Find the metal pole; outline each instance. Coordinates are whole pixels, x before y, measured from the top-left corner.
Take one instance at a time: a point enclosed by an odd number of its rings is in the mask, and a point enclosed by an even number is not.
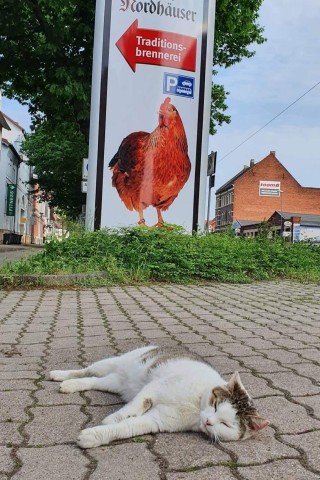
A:
[[[209,225],[210,215],[211,197],[211,177],[209,177],[209,181],[208,183],[209,187],[208,198],[207,217],[207,230],[209,233]]]

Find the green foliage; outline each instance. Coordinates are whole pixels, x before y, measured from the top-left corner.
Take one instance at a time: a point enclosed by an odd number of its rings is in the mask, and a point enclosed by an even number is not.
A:
[[[288,244],[280,239],[270,240],[263,236],[253,239],[235,237],[229,234],[213,235],[188,235],[178,228],[150,229],[138,227],[132,229],[110,230],[92,232],[78,231],[62,242],[54,241],[46,245],[44,253],[31,258],[3,267],[0,272],[9,278],[13,275],[106,272],[104,283],[117,284],[154,281],[167,282],[215,281],[230,282],[249,282],[253,280],[265,280],[277,278],[291,278],[299,280],[320,280],[320,248],[304,243]]]
[[[78,216],[81,210],[81,205],[85,203],[85,195],[81,193],[80,189],[82,172],[82,158],[86,157],[87,149],[86,141],[77,124],[62,122],[57,125],[47,121],[38,127],[36,135],[28,135],[23,145],[23,151],[29,159],[30,164],[36,166],[34,171],[39,178],[34,182],[40,185],[43,192],[51,192],[48,199],[51,206],[59,207],[62,210],[70,217],[74,218]]]
[[[39,176],[39,184],[41,189],[52,193],[51,203],[72,214],[80,212],[82,202],[80,188],[81,161],[88,141],[95,2],[91,0],[0,0],[0,86],[7,97],[17,99],[20,103],[27,104],[33,120],[33,141],[29,140],[25,150],[28,154]],[[213,58],[214,67],[226,68],[254,55],[254,51],[249,49],[250,45],[263,43],[263,30],[257,23],[259,10],[263,0],[217,0],[215,43]],[[230,117],[225,114],[227,93],[222,85],[214,85],[212,89],[212,98],[210,132],[215,133],[217,126],[230,122]],[[78,143],[68,156],[73,141],[68,137],[75,132]],[[70,197],[66,203],[66,190],[70,190]],[[61,175],[61,164],[65,164],[64,175]],[[50,148],[46,144],[51,135]]]

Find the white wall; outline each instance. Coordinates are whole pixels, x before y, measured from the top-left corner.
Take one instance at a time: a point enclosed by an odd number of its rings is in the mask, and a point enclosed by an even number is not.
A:
[[[313,240],[319,242],[320,242],[320,227],[312,226],[307,226],[301,225],[300,234],[300,240]]]

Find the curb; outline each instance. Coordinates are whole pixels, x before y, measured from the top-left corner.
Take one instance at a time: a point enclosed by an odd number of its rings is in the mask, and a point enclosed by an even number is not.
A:
[[[0,286],[57,286],[72,285],[84,280],[106,278],[107,274],[104,272],[98,272],[94,273],[84,273],[72,274],[40,275],[0,275]]]

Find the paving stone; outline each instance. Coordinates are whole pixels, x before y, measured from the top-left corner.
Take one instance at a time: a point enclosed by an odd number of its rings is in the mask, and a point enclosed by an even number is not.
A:
[[[270,395],[281,395],[281,392],[275,389],[269,387],[266,380],[255,376],[250,373],[243,372],[241,375],[241,379],[245,387],[249,393],[253,398]]]
[[[278,349],[265,350],[263,353],[270,359],[278,361],[284,366],[288,365],[304,363],[308,362],[308,359],[304,359],[299,356],[298,353],[288,351],[283,349],[277,348]]]
[[[280,437],[291,445],[304,449],[309,465],[314,469],[320,472],[320,431],[315,431],[302,434],[298,436],[284,435]]]
[[[232,442],[223,444],[229,453],[231,452],[238,457],[238,463],[243,464],[248,464],[263,463],[282,458],[291,457],[299,457],[299,452],[293,448],[287,446],[278,441],[274,437],[274,431],[270,428],[266,428],[255,436],[243,441],[237,442]],[[264,416],[264,412],[261,408],[261,415]]]
[[[175,334],[175,338],[180,341],[184,344],[193,343],[202,343],[206,341],[201,335],[190,332],[191,333],[185,333]]]
[[[296,365],[293,367],[300,375],[310,377],[308,378],[316,379],[320,380],[320,366],[310,363],[304,363],[300,365]]]
[[[118,404],[120,405],[106,406],[90,406],[86,407],[86,412],[90,417],[89,421],[86,425],[86,428],[97,426],[102,424],[102,420],[107,416],[113,413],[119,409],[122,405],[123,404]]]
[[[13,476],[14,480],[33,480],[37,479],[60,480],[78,480],[85,476],[89,462],[83,455],[79,448],[68,445],[55,446],[38,448],[22,448],[18,450],[18,455],[22,462],[22,468]]]
[[[309,379],[299,376],[293,373],[279,373],[269,374],[267,373],[263,376],[270,379],[275,387],[276,388],[278,387],[285,390],[289,391],[293,395],[305,395],[316,394],[320,393],[320,387],[314,386]]]
[[[289,368],[278,364],[276,361],[268,359],[262,356],[254,356],[252,357],[244,357],[241,359],[245,366],[259,373],[277,372],[286,371],[290,371]]]
[[[166,475],[167,480],[209,480],[207,479],[214,480],[235,480],[235,478],[230,472],[227,468],[219,467],[213,467],[211,468],[204,468],[200,470],[192,471],[185,473],[181,472],[168,474]]]
[[[265,479],[274,480],[315,480],[320,479],[318,475],[311,472],[302,467],[300,463],[297,460],[292,459],[286,460],[277,461],[267,464],[263,465],[253,466],[243,468],[239,468],[239,472],[245,480],[267,480]]]
[[[70,348],[75,349],[78,347],[79,339],[77,336],[71,337],[73,336],[68,336],[64,338],[62,337],[55,338],[50,341],[50,347],[51,351],[58,349],[62,349],[66,348],[66,349]]]
[[[320,363],[320,351],[316,349],[312,348],[308,349],[298,350],[296,350],[296,353],[301,355],[302,359],[314,361]],[[319,314],[320,316],[320,311]]]
[[[20,426],[20,422],[3,422],[1,418],[0,425],[0,444],[3,445],[14,444],[12,443],[18,444],[22,442],[22,437],[18,431],[18,427]]]
[[[112,332],[112,336],[117,340],[128,340],[136,338],[137,340],[139,337],[139,336],[137,332],[133,330],[124,330],[120,331],[114,331]]]
[[[0,358],[0,371],[20,371],[18,370],[25,371],[37,371],[39,368],[39,363],[37,363],[37,359],[30,361],[30,362],[20,357],[9,357],[5,358]]]
[[[91,406],[94,405],[108,406],[109,405],[119,405],[123,403],[119,395],[114,394],[106,392],[103,392],[91,390],[92,391],[86,391],[85,394],[86,398],[88,398]]]
[[[292,434],[298,434],[310,429],[316,428],[320,428],[320,422],[314,419],[308,415],[304,407],[293,403],[284,398],[285,397],[273,397],[257,399],[255,403],[260,414],[265,417],[274,425],[278,428],[280,433],[285,434],[285,433]]]
[[[106,335],[100,335],[98,336],[89,336],[84,338],[83,341],[84,346],[87,348],[99,346],[110,346],[111,344],[110,338]]]
[[[210,357],[215,358],[215,356],[219,356],[223,355],[223,351],[222,353],[217,347],[205,342],[203,343],[189,344],[185,345],[188,350],[197,354],[203,357]]]
[[[19,390],[33,390],[35,389],[35,385],[32,379],[7,379],[5,380],[0,380],[0,391]]]
[[[31,379],[33,380],[39,378],[39,374],[36,371],[26,370],[10,371],[4,370],[6,371],[0,371],[0,380],[8,380],[27,379]]]
[[[38,400],[38,406],[66,405],[70,404],[75,405],[82,405],[84,402],[83,398],[81,398],[80,393],[77,392],[69,395],[61,393],[59,391],[60,382],[44,381],[42,384],[42,389],[39,389],[35,394],[35,396]]]
[[[221,346],[222,353],[223,352],[227,354],[231,354],[234,357],[243,357],[247,356],[260,355],[254,349],[248,346],[243,345],[237,342],[233,342],[235,343],[223,344]]]
[[[90,450],[90,454],[98,461],[98,465],[96,469],[90,477],[90,480],[119,480],[125,479],[136,480],[149,480],[159,478],[159,468],[156,459],[148,449],[146,444],[137,444],[132,442],[119,445],[113,445],[96,449]]]
[[[31,423],[26,425],[25,428],[26,433],[30,435],[29,444],[32,445],[51,445],[57,443],[75,442],[81,429],[83,424],[86,420],[85,416],[80,410],[80,406],[64,405],[62,409],[60,406],[46,407],[36,407],[32,408],[32,411],[34,418]]]
[[[88,348],[84,348],[84,356],[86,361],[86,365],[90,364],[95,362],[109,357],[116,356],[117,352],[112,346],[108,345],[107,346],[93,347]]]
[[[227,356],[217,356],[219,355],[212,357],[204,357],[204,360],[207,362],[222,375],[226,374],[230,374],[236,371],[242,372],[243,371],[249,371],[245,368],[241,366],[239,362],[233,359],[231,359]]]
[[[0,471],[4,471],[8,472],[14,467],[14,463],[10,457],[11,450],[12,449],[4,446],[0,446]]]
[[[162,457],[165,457],[168,463],[169,469],[184,469],[199,466],[205,466],[209,464],[217,463],[225,461],[230,461],[229,455],[216,448],[214,444],[211,443],[210,439],[205,437],[200,434],[186,433],[175,433],[173,434],[162,434],[158,435],[155,443],[153,449],[156,453]]]
[[[295,400],[302,404],[303,404],[307,405],[313,409],[315,415],[320,419],[320,395],[316,395],[314,396],[306,397],[302,397],[296,396],[298,397],[293,397],[294,399]]]
[[[15,421],[19,421],[21,422],[27,420],[28,416],[25,412],[25,408],[30,405],[31,405],[33,401],[30,396],[28,391],[21,391],[17,393],[16,391],[0,391],[0,407],[1,405],[0,413],[1,417],[0,418],[1,421],[6,421],[10,420]]]

